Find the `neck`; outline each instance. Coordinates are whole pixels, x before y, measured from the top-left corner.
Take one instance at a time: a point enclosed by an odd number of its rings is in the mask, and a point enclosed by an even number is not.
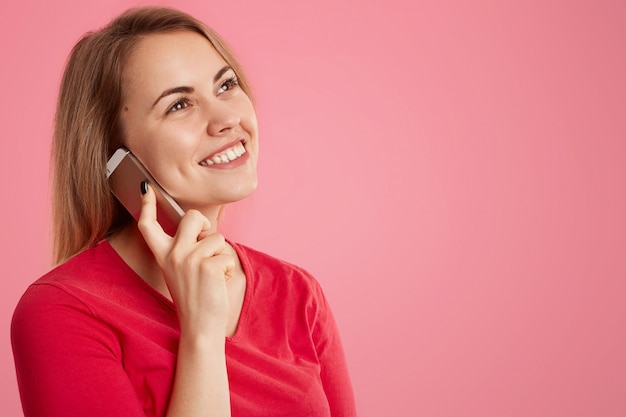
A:
[[[108,240],[113,248],[130,268],[146,282],[167,298],[171,300],[171,296],[167,287],[162,271],[137,226],[137,222],[132,222],[117,233],[109,238]],[[205,235],[216,233],[219,217],[221,213],[221,207],[217,207],[210,210],[202,211],[211,223],[211,228]],[[233,248],[228,244],[228,250],[230,254],[234,256],[237,262],[237,269],[241,270],[238,258]]]
[[[137,223],[133,222],[119,232],[109,238],[108,241],[115,250],[130,268],[149,284],[170,300],[171,298],[163,277],[162,272],[156,260],[137,227]]]

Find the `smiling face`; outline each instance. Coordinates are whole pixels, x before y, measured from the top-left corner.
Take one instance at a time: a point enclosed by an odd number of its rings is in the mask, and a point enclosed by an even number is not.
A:
[[[122,107],[120,118],[124,134],[124,143],[146,167],[160,184],[185,210],[194,208],[202,211],[244,198],[254,191],[257,184],[258,130],[256,116],[251,100],[239,86],[236,74],[216,51],[206,38],[194,32],[180,31],[143,37],[133,49],[124,67]]]

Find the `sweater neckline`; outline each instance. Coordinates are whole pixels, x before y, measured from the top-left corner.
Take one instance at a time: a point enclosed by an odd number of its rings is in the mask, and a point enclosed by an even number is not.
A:
[[[245,252],[244,247],[227,239],[226,240],[234,249],[241,263],[246,281],[246,286],[244,294],[244,298],[236,330],[232,336],[227,336],[225,341],[234,343],[240,340],[247,324],[249,307],[253,291],[253,273],[248,256]],[[157,298],[165,307],[175,313],[176,309],[174,303],[150,285],[133,270],[121,257],[110,244],[106,238],[100,242],[100,246],[104,249],[117,265],[123,269],[125,273],[135,281],[153,296]]]

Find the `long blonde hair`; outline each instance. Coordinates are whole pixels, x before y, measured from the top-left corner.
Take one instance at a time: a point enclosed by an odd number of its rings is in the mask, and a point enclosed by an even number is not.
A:
[[[156,7],[145,7],[128,10],[99,31],[86,34],[74,47],[70,55],[63,75],[58,99],[52,150],[53,170],[52,200],[54,243],[53,241],[54,262],[61,262],[83,250],[132,221],[131,217],[111,193],[105,174],[107,158],[122,144],[122,131],[119,120],[123,67],[134,45],[143,37],[152,34],[186,30],[196,32],[207,38],[217,51],[237,74],[240,86],[247,95],[251,96],[250,86],[240,65],[231,50],[215,32],[200,21],[178,10]]]

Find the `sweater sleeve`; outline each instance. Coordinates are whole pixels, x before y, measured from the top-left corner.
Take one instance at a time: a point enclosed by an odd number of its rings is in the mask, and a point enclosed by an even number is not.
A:
[[[344,352],[339,333],[333,314],[320,286],[316,284],[314,288],[317,307],[312,328],[312,336],[320,363],[320,374],[322,382],[329,404],[332,417],[356,417],[355,401]]]
[[[18,304],[12,320],[11,336],[19,388],[25,417],[60,417],[89,416],[146,417],[137,396],[122,366],[120,345],[113,331],[93,314],[88,307],[61,288],[47,284],[35,284],[28,289]]]

